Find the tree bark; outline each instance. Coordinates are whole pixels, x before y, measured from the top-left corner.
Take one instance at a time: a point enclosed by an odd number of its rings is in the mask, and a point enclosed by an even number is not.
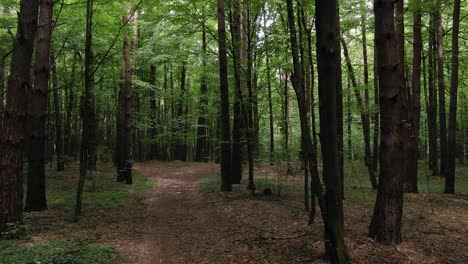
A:
[[[123,49],[124,68],[122,74],[123,83],[121,85],[120,95],[119,116],[120,126],[119,124],[120,132],[120,139],[117,143],[120,147],[120,157],[117,170],[119,182],[125,182],[128,184],[132,184],[133,180],[132,175],[132,162],[133,157],[132,152],[132,138],[133,120],[134,94],[132,81],[133,73],[133,69],[131,63],[131,58],[132,48],[131,41],[132,37],[128,33],[124,36]],[[133,21],[133,14],[129,13],[128,15],[123,17],[123,21],[124,25],[128,21]]]
[[[33,211],[42,211],[47,209],[46,188],[45,163],[46,131],[46,125],[48,101],[48,97],[50,68],[50,51],[52,30],[53,0],[45,0],[40,2],[40,8],[36,41],[35,56],[34,79],[34,84],[30,93],[28,109],[28,129],[29,133],[28,150],[28,175],[26,201],[24,210],[28,212]]]
[[[10,75],[8,82],[7,103],[5,113],[4,122],[0,136],[0,232],[7,231],[7,223],[12,223],[17,224],[21,222],[23,217],[23,178],[22,171],[24,144],[26,133],[26,124],[28,95],[31,90],[31,69],[32,57],[37,26],[38,5],[40,1],[32,0],[20,0],[20,11],[18,17],[18,28],[14,43],[14,48],[11,61]]]
[[[448,143],[448,151],[445,186],[444,193],[452,194],[455,193],[455,163],[456,155],[455,157],[457,142],[456,138],[457,122],[457,101],[459,78],[459,39],[460,7],[460,0],[455,0],[454,3],[453,19],[452,38],[452,49],[451,74],[452,72],[451,81],[450,101],[449,118]]]
[[[243,100],[242,96],[247,88],[247,80],[244,54],[245,56],[244,43],[242,35],[242,20],[241,16],[242,8],[240,0],[234,0],[232,4],[232,21],[231,25],[232,29],[232,39],[234,66],[235,78],[234,115],[232,137],[233,142],[232,147],[232,153],[231,160],[232,158],[231,168],[232,184],[240,184],[242,179],[243,165],[244,158],[243,157],[243,140],[245,139],[246,129],[246,116],[243,115]]]
[[[398,37],[395,30],[394,7],[393,0],[382,0],[374,2],[375,22],[375,31],[379,74],[381,121],[380,165],[379,184],[376,203],[369,231],[369,236],[381,243],[401,244],[401,227],[403,203],[403,184],[404,168],[394,164],[403,164],[404,155],[403,150],[402,126],[408,121],[403,118],[408,110],[404,102],[406,94],[401,60],[398,55]]]
[[[221,98],[220,109],[221,120],[220,143],[221,178],[222,182],[221,190],[224,192],[228,192],[232,191],[231,178],[231,146],[230,123],[229,108],[228,73],[227,56],[226,37],[225,14],[225,7],[224,0],[217,0],[217,13],[218,29],[219,61],[220,83],[220,94]]]
[[[93,12],[94,0],[87,0],[86,23],[85,52],[84,77],[85,79],[85,89],[84,94],[81,99],[80,109],[82,124],[80,155],[80,174],[77,191],[75,209],[75,218],[81,217],[82,211],[82,198],[86,177],[88,172],[89,162],[92,157],[92,151],[89,145],[93,144],[93,131],[95,124],[95,112],[94,89],[94,76],[93,69],[94,57],[92,49]]]
[[[435,85],[435,61],[434,57],[435,51],[435,33],[436,29],[435,24],[435,15],[431,13],[430,17],[429,28],[429,39],[428,70],[428,92],[429,98],[427,115],[428,115],[429,148],[429,169],[432,170],[432,175],[439,175],[438,157],[437,136],[437,95]]]
[[[446,118],[445,95],[444,68],[443,40],[442,15],[441,11],[439,10],[436,15],[436,29],[437,65],[437,80],[438,86],[439,126],[439,132],[440,154],[440,174],[444,176],[446,171],[447,151],[447,131]],[[440,5],[441,1],[438,1],[439,6]]]
[[[421,92],[421,77],[422,47],[421,18],[420,0],[414,0],[413,3],[416,9],[413,14],[413,57],[412,80],[412,87],[409,99],[410,103],[410,121],[411,125],[410,130],[410,136],[409,145],[407,149],[407,177],[405,183],[405,192],[418,193],[418,167],[420,143],[419,138],[421,108],[420,104]]]
[[[325,226],[325,247],[331,263],[349,263],[349,259],[343,239],[343,219],[341,185],[337,136],[336,92],[338,69],[340,56],[335,56],[339,49],[339,39],[338,6],[336,1],[316,1],[317,21],[316,19],[317,37],[318,67],[319,73],[319,91],[321,102],[321,118],[327,122],[321,122],[322,144],[322,151],[324,159],[324,176],[326,191],[325,196],[319,178],[311,173],[315,193],[317,194],[322,215]],[[293,85],[298,101],[301,124],[302,138],[304,142],[305,155],[307,155],[307,160],[313,160],[313,145],[310,131],[309,120],[307,116],[306,106],[301,65],[299,57],[293,4],[292,0],[287,0],[288,21],[294,70],[292,80]],[[325,76],[326,68],[331,76]],[[325,35],[334,37],[326,39]],[[323,52],[331,49],[331,53]]]

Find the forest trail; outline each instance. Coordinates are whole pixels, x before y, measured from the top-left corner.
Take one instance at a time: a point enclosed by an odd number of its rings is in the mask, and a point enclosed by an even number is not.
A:
[[[127,231],[121,237],[112,242],[125,258],[123,263],[140,263],[144,264],[167,263],[292,263],[294,258],[303,263],[300,253],[309,242],[304,240],[308,236],[295,239],[299,246],[289,240],[267,240],[268,229],[281,233],[284,228],[290,232],[303,229],[305,223],[303,215],[290,216],[285,210],[271,208],[284,206],[265,201],[246,200],[245,197],[233,197],[237,194],[230,195],[229,199],[222,194],[209,193],[205,195],[199,193],[198,188],[199,181],[205,178],[216,177],[219,173],[219,166],[211,164],[184,164],[168,167],[162,163],[147,162],[135,165],[135,169],[156,181],[158,187],[148,190],[144,195],[142,210],[135,210],[125,221],[118,224]],[[273,214],[268,214],[268,210],[274,210]]]

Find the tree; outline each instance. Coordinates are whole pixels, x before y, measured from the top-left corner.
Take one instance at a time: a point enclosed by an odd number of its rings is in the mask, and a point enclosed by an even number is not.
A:
[[[409,145],[407,149],[407,177],[405,182],[406,190],[408,192],[418,193],[418,189],[417,185],[419,153],[420,142],[419,137],[421,113],[420,99],[421,87],[421,77],[422,47],[421,16],[421,4],[420,0],[414,0],[413,3],[415,9],[413,13],[413,57],[412,80],[412,88],[409,93],[410,113],[410,139],[408,143]]]
[[[49,81],[50,71],[50,51],[52,30],[53,0],[40,1],[40,8],[36,41],[34,75],[34,84],[31,90],[28,108],[28,129],[29,133],[28,148],[28,175],[26,201],[24,211],[41,211],[47,209],[46,192],[45,161],[46,135],[46,124],[48,100]]]
[[[32,87],[31,80],[31,71],[32,57],[37,26],[38,5],[40,1],[30,0],[20,0],[20,11],[18,17],[18,28],[15,39],[11,62],[10,75],[8,80],[6,113],[0,136],[0,179],[0,232],[4,231],[8,228],[7,223],[13,223],[17,224],[22,221],[23,215],[23,177],[22,173],[24,142],[26,134],[26,125],[27,99]]]
[[[446,170],[447,154],[447,134],[446,113],[445,98],[444,65],[443,34],[444,34],[442,26],[442,13],[440,9],[441,1],[439,0],[437,2],[439,9],[436,14],[436,36],[437,58],[437,84],[438,89],[439,123],[440,161],[440,171],[441,175],[445,175]]]
[[[379,242],[397,244],[401,243],[401,229],[403,202],[403,183],[404,169],[400,166],[394,164],[403,164],[404,155],[403,150],[402,125],[406,122],[404,118],[407,113],[404,102],[405,91],[402,63],[398,54],[397,43],[397,37],[395,29],[394,6],[393,0],[380,0],[374,2],[376,48],[379,73],[380,101],[381,133],[379,186],[373,215],[368,235]]]
[[[53,54],[51,56],[52,72],[53,90],[54,112],[55,120],[56,150],[56,159],[57,171],[64,171],[64,149],[63,145],[64,143],[62,135],[62,115],[60,109],[60,98],[58,81],[57,74],[56,64],[56,60]]]
[[[93,131],[95,124],[95,116],[94,85],[94,74],[93,69],[94,57],[92,47],[92,39],[93,35],[92,31],[93,27],[93,12],[94,0],[87,0],[86,9],[86,30],[85,53],[84,78],[85,78],[85,89],[84,96],[82,96],[81,101],[80,110],[82,122],[81,142],[80,155],[80,174],[78,184],[75,208],[75,217],[81,216],[82,212],[82,197],[86,178],[89,167],[89,160],[91,159],[93,154],[90,145],[93,144]]]
[[[231,178],[231,140],[230,129],[229,106],[228,80],[227,57],[226,36],[224,0],[217,0],[217,13],[218,27],[219,63],[220,85],[220,94],[221,98],[220,109],[220,119],[221,123],[220,140],[221,140],[220,145],[221,175],[222,183],[221,190],[225,192],[232,191]]]
[[[336,1],[316,1],[317,50],[319,81],[319,94],[321,105],[320,111],[321,121],[323,165],[323,176],[325,183],[325,196],[322,191],[320,180],[311,170],[314,192],[318,197],[325,228],[325,246],[328,257],[332,263],[349,263],[349,259],[343,237],[343,214],[339,160],[337,133],[337,112],[336,100],[337,82],[336,78],[340,67],[340,56],[336,56],[340,49],[339,38],[338,5]],[[301,128],[305,151],[308,160],[313,160],[313,146],[307,114],[305,99],[302,73],[297,41],[294,11],[292,0],[287,0],[288,19],[293,65],[292,83],[297,97],[301,122]],[[334,52],[326,52],[331,50]]]
[[[447,162],[445,186],[444,193],[454,194],[455,190],[455,164],[456,156],[455,156],[457,145],[456,133],[457,127],[457,100],[459,80],[459,46],[460,0],[455,0],[454,3],[453,19],[452,38],[452,50],[451,73],[452,73],[451,80],[450,100],[449,119]]]

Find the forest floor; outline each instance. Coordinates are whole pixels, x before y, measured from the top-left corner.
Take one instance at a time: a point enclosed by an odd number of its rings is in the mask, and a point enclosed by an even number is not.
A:
[[[256,171],[257,196],[253,196],[244,185],[235,186],[232,193],[224,194],[219,192],[219,166],[212,164],[152,161],[135,164],[135,184],[131,187],[115,183],[114,170],[110,165],[102,165],[96,175],[96,185],[89,181],[86,187],[83,218],[76,223],[71,216],[78,167],[74,166],[64,173],[49,173],[49,210],[45,212],[26,214],[27,236],[16,240],[0,241],[0,263],[11,264],[38,261],[51,264],[164,263],[326,263],[322,242],[322,226],[319,216],[315,224],[308,226],[308,215],[303,208],[302,176],[300,171],[285,177],[282,168],[265,165],[259,166]],[[426,177],[423,170],[420,176],[420,194],[405,194],[403,235],[404,243],[398,246],[381,246],[366,237],[375,199],[375,193],[370,189],[364,168],[359,165],[353,165],[346,168],[345,187],[345,227],[346,243],[354,263],[468,263],[468,168],[460,168],[457,175],[457,195],[442,195],[443,179],[436,177]],[[273,195],[263,196],[264,187],[272,189]]]

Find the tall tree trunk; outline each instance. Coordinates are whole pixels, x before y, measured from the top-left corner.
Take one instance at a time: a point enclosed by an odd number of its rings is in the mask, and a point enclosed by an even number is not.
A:
[[[240,0],[234,0],[232,4],[232,21],[231,25],[232,31],[232,41],[234,57],[235,82],[234,115],[232,137],[233,137],[232,152],[231,175],[233,184],[238,184],[242,181],[243,163],[243,140],[245,137],[246,124],[245,123],[246,119],[243,115],[243,92],[245,92],[247,88],[247,81],[244,55],[245,55],[242,34],[242,21],[241,16],[242,8]]]
[[[18,17],[18,28],[14,43],[14,47],[8,83],[7,101],[4,122],[0,136],[0,232],[6,231],[7,227],[7,223],[21,223],[23,216],[23,177],[22,173],[24,142],[26,134],[26,119],[27,113],[28,95],[31,90],[31,66],[34,43],[37,27],[37,23],[38,7],[39,1],[33,0],[20,0],[20,11]]]
[[[75,209],[75,219],[82,215],[82,198],[84,187],[89,165],[89,160],[92,159],[92,153],[90,148],[90,144],[93,144],[93,130],[95,119],[94,82],[94,74],[93,69],[94,57],[92,49],[93,10],[94,0],[87,0],[86,23],[85,54],[84,74],[85,82],[85,89],[84,94],[81,99],[80,109],[82,124],[80,155],[80,174],[77,191]]]
[[[62,117],[60,109],[60,97],[58,87],[58,81],[56,67],[56,62],[53,53],[51,57],[52,73],[53,84],[54,106],[55,125],[56,137],[56,161],[57,171],[64,171],[64,150],[63,146],[62,127]]]
[[[36,41],[35,56],[34,79],[34,85],[29,96],[28,117],[28,129],[29,133],[28,150],[28,173],[26,201],[24,210],[28,212],[33,211],[42,211],[47,209],[46,188],[45,163],[46,131],[46,126],[50,69],[50,51],[52,30],[53,0],[40,1],[40,8]]]
[[[429,156],[430,154],[429,163],[429,167],[432,171],[432,175],[439,175],[438,157],[437,136],[437,98],[435,84],[435,61],[434,57],[435,51],[435,33],[436,29],[435,24],[435,14],[430,14],[429,36],[428,73],[428,84],[429,105],[427,113],[428,117],[429,144]]]
[[[444,176],[446,171],[447,151],[447,130],[446,119],[445,96],[444,67],[443,40],[442,15],[442,12],[439,10],[436,15],[436,29],[437,57],[437,76],[438,90],[439,122],[439,137],[440,147],[440,174]],[[438,1],[439,6],[442,1]]]
[[[374,83],[374,105],[376,109],[373,117],[374,121],[373,139],[373,143],[372,166],[374,171],[374,175],[378,173],[379,149],[379,143],[380,121],[380,114],[379,110],[380,102],[379,84],[378,67],[377,52],[377,48],[375,38],[374,41],[374,55],[373,53],[374,64],[373,68],[374,78],[373,85]]]
[[[370,140],[370,120],[367,108],[367,104],[365,98],[363,99],[360,92],[351,61],[348,50],[347,45],[343,38],[340,39],[342,44],[348,70],[349,77],[353,88],[358,106],[360,112],[363,131],[364,140],[365,148],[365,164],[368,169],[369,176],[372,188],[377,190],[377,180],[375,176],[374,171],[372,164],[372,160]]]
[[[5,67],[6,67],[5,63],[5,59],[0,59],[0,130],[1,132],[3,121],[4,110],[5,86],[5,77],[6,79],[5,72]]]
[[[337,10],[338,11],[337,1],[316,1],[317,18],[316,23],[318,36],[317,43],[319,74],[319,87],[321,103],[321,118],[327,122],[322,122],[322,149],[324,160],[324,176],[326,191],[324,196],[319,177],[315,177],[311,171],[312,180],[314,184],[314,192],[318,197],[323,219],[325,226],[325,247],[331,263],[349,263],[349,259],[343,239],[343,224],[342,197],[341,192],[338,154],[336,100],[336,79],[339,66],[339,57],[335,53],[339,51],[339,32],[334,32],[339,29]],[[292,81],[297,97],[300,113],[302,137],[306,154],[309,160],[313,160],[313,146],[307,114],[305,110],[306,106],[301,65],[299,57],[293,4],[292,0],[287,0],[288,20],[291,46],[294,69]],[[331,75],[326,78],[324,68],[331,70]],[[334,50],[333,54],[322,52],[327,50]],[[335,38],[324,38],[325,34],[329,36],[335,36]],[[325,104],[327,108],[325,112]]]
[[[457,101],[458,89],[459,67],[459,34],[460,12],[460,0],[455,0],[454,3],[452,36],[452,58],[451,65],[452,63],[451,72],[452,73],[451,80],[450,102],[449,119],[448,142],[448,151],[445,186],[444,193],[448,193],[453,194],[455,191],[455,163],[456,155],[455,157],[457,143],[456,141],[457,119]]]
[[[421,113],[420,112],[421,108],[420,104],[421,84],[421,73],[422,51],[421,15],[420,0],[413,0],[413,4],[415,5],[416,9],[413,14],[413,57],[412,80],[412,90],[409,97],[410,107],[410,121],[411,125],[410,130],[410,136],[409,145],[407,149],[407,177],[405,182],[406,192],[418,193],[417,179],[418,181],[418,165],[420,144],[419,140],[420,120]]]
[[[404,78],[402,68],[402,62],[398,55],[398,37],[395,30],[394,5],[394,0],[382,0],[374,2],[375,22],[375,31],[379,74],[381,97],[380,101],[381,115],[380,171],[379,176],[379,184],[376,202],[371,224],[369,230],[369,237],[373,238],[382,243],[390,243],[397,244],[401,243],[401,227],[403,203],[403,184],[404,168],[394,164],[403,164],[404,155],[403,148],[402,127],[405,123],[404,115],[409,111],[405,108],[404,99],[406,92],[404,88]]]
[[[120,95],[119,116],[120,126],[119,124],[120,132],[120,141],[116,143],[120,146],[120,158],[117,169],[118,177],[118,181],[127,183],[128,184],[132,184],[133,180],[132,175],[132,135],[133,121],[132,121],[134,102],[134,94],[132,81],[133,71],[130,58],[132,51],[131,41],[132,37],[128,33],[124,36],[123,49],[123,53],[124,67],[122,75],[123,82],[121,85]],[[123,21],[124,25],[128,21],[133,21],[133,14],[129,13],[128,15],[123,17]]]
[[[229,107],[228,72],[226,38],[225,13],[225,7],[224,0],[217,0],[217,10],[218,32],[218,42],[220,81],[220,94],[221,98],[220,109],[221,132],[220,143],[221,177],[222,183],[221,190],[225,192],[232,191],[231,178],[231,145],[230,124]]]
[[[202,37],[202,53],[203,57],[202,66],[202,71],[200,91],[200,115],[198,119],[197,132],[197,143],[196,150],[195,161],[200,162],[209,162],[209,151],[208,130],[208,126],[206,114],[208,105],[208,90],[206,72],[207,63],[206,58],[207,53],[206,30],[203,26]]]

